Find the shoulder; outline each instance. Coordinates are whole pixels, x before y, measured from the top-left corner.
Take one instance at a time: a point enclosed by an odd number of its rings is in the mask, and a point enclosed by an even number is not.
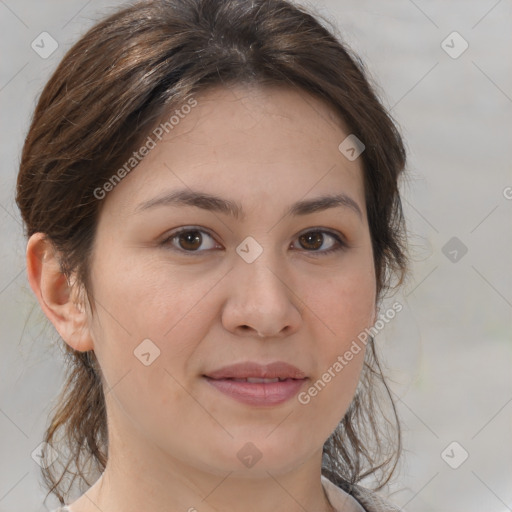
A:
[[[404,510],[386,500],[374,492],[361,486],[338,481],[334,482],[322,475],[322,482],[332,504],[336,509],[336,505],[343,502],[340,500],[346,500],[348,494],[355,501],[353,510],[364,512],[405,512]]]

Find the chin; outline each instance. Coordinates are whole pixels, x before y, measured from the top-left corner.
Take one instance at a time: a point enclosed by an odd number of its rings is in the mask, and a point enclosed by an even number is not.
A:
[[[218,454],[213,454],[212,460],[208,464],[213,472],[219,472],[225,474],[233,471],[237,476],[250,479],[269,478],[269,473],[276,476],[286,474],[295,469],[312,457],[317,450],[321,453],[321,447],[310,447],[304,446],[304,436],[296,442],[290,442],[291,440],[284,430],[281,436],[269,434],[268,428],[262,436],[239,436],[225,441]],[[292,448],[296,443],[301,449]]]

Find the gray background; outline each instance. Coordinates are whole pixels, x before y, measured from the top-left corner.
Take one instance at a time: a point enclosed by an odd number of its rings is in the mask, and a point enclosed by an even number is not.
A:
[[[512,271],[512,199],[512,188],[511,158],[512,84],[512,1],[410,0],[318,0],[309,4],[337,25],[343,38],[361,55],[379,86],[382,99],[401,127],[409,152],[409,176],[402,188],[410,238],[413,273],[403,290],[391,299],[404,303],[404,308],[379,336],[404,426],[406,452],[389,492],[393,501],[410,512],[503,512],[512,509]],[[54,507],[55,501],[42,502],[44,495],[32,453],[40,443],[46,418],[62,383],[62,363],[53,328],[48,326],[28,286],[24,269],[25,242],[13,197],[20,152],[37,95],[64,53],[93,22],[124,2],[92,0],[50,1],[0,0],[1,67],[0,78],[1,137],[0,198],[0,352],[0,512],[41,511]],[[50,58],[42,59],[31,47],[31,42],[45,30],[60,44]],[[440,44],[456,30],[470,46],[457,58],[450,57]],[[451,36],[447,41],[452,53],[460,51],[462,42]],[[463,450],[470,455],[457,469],[451,468],[462,460]],[[443,459],[442,453],[454,440],[459,444],[449,448]]]

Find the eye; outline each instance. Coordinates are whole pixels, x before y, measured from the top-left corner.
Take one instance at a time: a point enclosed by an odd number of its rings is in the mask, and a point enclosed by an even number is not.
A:
[[[173,232],[160,243],[164,246],[171,246],[171,248],[180,252],[190,254],[199,253],[217,248],[221,248],[207,231],[193,227],[183,227]],[[333,232],[321,229],[310,230],[299,235],[297,239],[306,252],[311,253],[312,256],[325,255],[337,251],[345,249],[347,245],[344,241],[341,236]],[[328,241],[327,248],[320,250],[325,244],[326,239]],[[204,248],[204,240],[210,240]],[[204,250],[199,250],[202,246]]]
[[[184,252],[204,252],[200,250],[198,250],[203,244],[204,235],[212,241],[208,244],[205,250],[210,250],[215,248],[215,242],[212,236],[204,230],[196,228],[184,227],[170,234],[162,243],[162,245],[171,245],[173,249]]]
[[[311,252],[313,256],[324,255],[337,251],[345,249],[347,245],[340,236],[336,233],[320,229],[314,229],[316,230],[311,230],[299,235],[298,240],[302,247],[306,247],[306,252]],[[317,250],[324,245],[326,238],[331,240],[331,242],[327,244],[328,248],[324,250]]]

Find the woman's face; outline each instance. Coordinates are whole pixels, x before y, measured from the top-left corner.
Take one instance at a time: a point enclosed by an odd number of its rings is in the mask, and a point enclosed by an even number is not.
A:
[[[355,391],[364,356],[363,348],[339,369],[338,363],[361,331],[373,324],[375,312],[376,286],[370,234],[366,214],[361,158],[348,160],[337,147],[349,135],[323,103],[291,88],[215,88],[195,98],[197,106],[180,110],[179,120],[135,168],[104,198],[91,261],[91,298],[95,312],[90,318],[90,337],[107,384],[106,395],[110,434],[124,440],[124,448],[141,459],[150,455],[211,472],[239,471],[253,476],[283,473],[321,454],[322,446],[345,413]],[[273,376],[263,366],[279,361],[298,368],[306,378],[293,380],[285,367],[276,367],[277,376],[289,379],[284,382],[234,382],[233,378]],[[293,206],[319,197],[341,195],[339,203],[329,208]],[[172,201],[171,196],[177,193],[215,195],[219,200]],[[257,365],[237,374],[215,371],[241,362]],[[318,380],[316,393],[308,391]]]

